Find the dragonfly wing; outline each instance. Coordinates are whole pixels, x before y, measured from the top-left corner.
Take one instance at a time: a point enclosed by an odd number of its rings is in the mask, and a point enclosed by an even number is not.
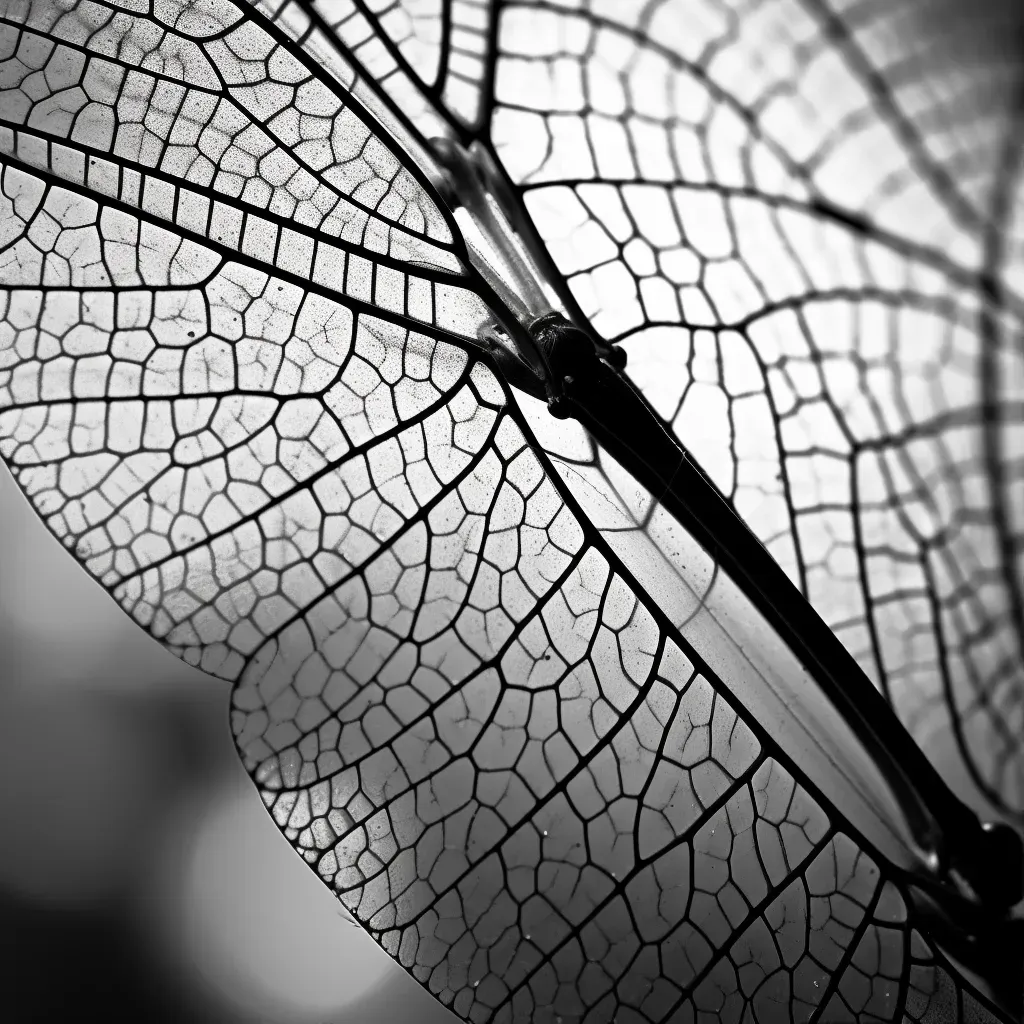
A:
[[[188,662],[233,681],[232,730],[274,820],[350,911],[422,983],[466,1020],[527,1021],[749,1019],[925,1020],[941,1014],[986,1019],[995,1012],[922,931],[900,871],[851,826],[729,688],[733,686],[653,600],[563,482],[474,340],[488,314],[462,261],[460,243],[417,168],[406,166],[348,90],[359,82],[296,7],[268,17],[224,2],[162,3],[151,16],[86,1],[7,6],[0,20],[1,276],[0,451],[47,526],[140,624]]]
[[[971,8],[970,26],[946,4],[902,5],[761,4],[739,14],[722,2],[668,2],[570,10],[553,3],[504,7],[497,27],[491,140],[582,313],[602,336],[627,348],[632,379],[887,696],[919,743],[969,801],[1018,817],[1024,807],[1021,700],[1024,689],[1024,508],[1019,501],[1024,367],[1017,341],[1024,326],[1024,207],[1019,192],[1024,91],[1018,53],[998,40],[1020,34],[1011,8]]]
[[[310,0],[306,5],[343,44],[351,55],[425,137],[449,134],[452,123],[469,132],[486,132],[490,114],[494,63],[491,56],[498,17],[497,5],[489,2],[444,2],[440,0],[402,0],[384,5],[357,0],[340,4],[327,0]],[[277,0],[256,0],[272,6]]]

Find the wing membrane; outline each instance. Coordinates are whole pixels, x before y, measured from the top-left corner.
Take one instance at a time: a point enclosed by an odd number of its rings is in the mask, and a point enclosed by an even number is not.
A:
[[[910,731],[958,789],[975,802],[1017,816],[1021,806],[1021,521],[1016,452],[1023,418],[1018,337],[1022,325],[1019,126],[1022,107],[1015,15],[993,3],[966,15],[949,4],[903,5],[759,4],[740,13],[723,1],[666,2],[641,5],[508,4],[493,19],[491,118],[483,127],[570,289],[564,298],[606,338],[626,345],[633,380],[892,702]],[[403,97],[413,90],[414,72],[383,80]],[[446,131],[465,132],[452,113]]]
[[[460,0],[446,4],[438,0],[419,0],[380,4],[356,0],[339,4],[323,0],[308,5],[352,53],[353,58],[395,99],[406,116],[416,123],[424,137],[446,133],[446,120],[453,120],[468,130],[486,130],[490,107],[493,66],[491,52],[498,13],[494,4]]]
[[[602,14],[547,9],[548,27],[541,32],[532,8],[512,7],[501,21],[492,139],[581,307],[599,332],[630,350],[630,372],[661,414],[891,700],[925,750],[947,763],[953,742],[984,799],[1016,814],[1022,795],[1018,721],[1021,685],[1020,515],[1010,493],[1017,473],[1010,454],[1022,420],[1018,389],[1021,295],[1013,290],[1020,243],[992,246],[1014,202],[1016,69],[1009,56],[973,73],[982,85],[950,104],[934,95],[921,119],[905,115],[911,86],[888,87],[863,50],[895,27],[865,11],[833,16],[824,5],[789,4],[731,17],[724,5],[659,5]],[[986,115],[984,145],[968,146],[963,110],[1006,88],[1010,94]],[[775,39],[771,65],[759,58],[765,38]],[[535,146],[502,144],[530,134]]]

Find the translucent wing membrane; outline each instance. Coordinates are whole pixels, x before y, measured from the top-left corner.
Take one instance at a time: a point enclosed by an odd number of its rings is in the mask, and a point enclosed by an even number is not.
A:
[[[493,35],[497,22],[497,6],[488,0],[346,0],[340,3],[323,0],[307,5],[324,21],[358,61],[397,102],[404,115],[416,123],[424,137],[446,133],[446,118],[454,118],[462,127],[486,129],[489,116],[493,75]]]
[[[0,344],[0,451],[48,527],[141,625],[187,661],[234,682],[231,725],[240,751],[280,828],[351,912],[400,963],[462,1018],[473,1021],[908,1020],[991,1019],[999,1014],[943,952],[910,889],[901,838],[868,841],[854,809],[836,810],[828,790],[742,697],[752,670],[659,593],[564,467],[538,443],[529,419],[475,339],[491,317],[452,221],[423,174],[368,114],[368,86],[315,11],[291,5],[262,10],[223,3],[33,3],[10,3],[0,15],[0,279],[5,289]],[[416,69],[455,67],[456,43],[402,22],[399,8],[378,11],[396,53],[417,47]]]
[[[1022,632],[1024,625],[1020,451],[1024,427],[1024,369],[1020,353],[1023,253],[1014,211],[1020,210],[1022,81],[1019,52],[999,52],[979,29],[937,11],[897,18],[888,5],[859,4],[840,11],[794,1],[730,13],[724,4],[610,5],[603,14],[511,7],[501,21],[492,139],[582,311],[606,338],[627,345],[630,373],[659,412],[885,693],[926,751],[949,767],[953,743],[983,798],[1016,815],[1024,806]],[[922,32],[921,52],[899,47]]]
[[[493,48],[493,68],[481,77],[489,118],[483,126],[569,289],[565,302],[608,340],[625,344],[632,379],[892,703],[918,742],[967,798],[1019,818],[1024,806],[1024,554],[1020,449],[1024,439],[1024,371],[1018,341],[1024,326],[1024,202],[1021,191],[1024,88],[1019,11],[1011,4],[758,3],[735,8],[724,0],[644,4],[510,4],[482,19],[476,45]],[[397,48],[384,86],[403,98],[415,89],[416,67]],[[377,32],[360,49],[384,67],[388,33]],[[446,129],[431,114],[422,129],[466,134],[456,112]],[[421,82],[423,96],[441,99],[432,82]]]

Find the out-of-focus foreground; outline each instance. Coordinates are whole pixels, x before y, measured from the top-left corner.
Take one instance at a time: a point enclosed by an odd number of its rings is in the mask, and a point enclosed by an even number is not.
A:
[[[116,1021],[300,1024],[315,1021],[443,1024],[454,1019],[349,920],[281,837],[237,759],[227,724],[227,685],[187,668],[139,630],[51,538],[4,471],[0,469],[0,876],[0,976],[6,1020],[14,1024],[85,1019]]]

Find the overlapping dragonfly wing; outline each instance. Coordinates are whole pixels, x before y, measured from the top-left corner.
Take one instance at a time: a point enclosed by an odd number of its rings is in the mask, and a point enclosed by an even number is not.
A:
[[[462,1018],[475,1021],[899,1020],[986,1010],[915,928],[903,895],[886,868],[811,793],[770,737],[732,701],[727,687],[679,637],[560,498],[509,419],[506,446],[492,466],[493,504],[481,525],[481,553],[463,588],[439,587],[438,594],[466,593],[463,602],[418,641],[415,615],[398,629],[393,558],[382,559],[385,601],[374,571],[293,628],[290,660],[276,644],[243,678],[235,698],[235,727],[268,806],[285,834],[390,953]],[[323,618],[366,639],[347,662],[334,661],[316,640]],[[545,579],[500,563],[510,533],[521,551],[549,547],[542,564],[559,570]],[[493,621],[483,645],[480,618]]]
[[[507,4],[497,26],[491,140],[583,313],[606,339],[625,343],[630,373],[654,406],[892,702],[911,732],[968,800],[1018,817],[1024,807],[1024,592],[1024,519],[1019,452],[1024,428],[1024,368],[1018,342],[1024,323],[1020,124],[1024,118],[1024,81],[1016,48],[1020,18],[1007,6],[983,4],[960,16],[947,5],[786,3],[664,2],[640,5]]]
[[[492,55],[498,8],[488,0],[399,0],[380,3],[357,0],[335,3],[330,0],[311,0],[308,7],[318,14],[373,78],[389,94],[425,137],[447,134],[446,121],[453,120],[470,131],[486,131],[489,119],[494,67]]]
[[[187,661],[233,681],[232,726],[239,749],[278,825],[365,927],[426,986],[468,1021],[752,1019],[926,1020],[937,1013],[989,1017],[990,1009],[918,928],[901,876],[834,810],[641,587],[560,480],[495,373],[469,341],[488,314],[459,258],[460,245],[416,168],[405,165],[346,90],[356,79],[300,7],[277,7],[272,18],[220,1],[120,3],[9,4],[0,18],[1,203],[0,451],[47,526],[141,625]]]
[[[214,542],[242,521],[287,517],[287,504],[321,478],[400,434],[403,425],[458,404],[474,370],[456,339],[473,336],[489,314],[464,273],[447,220],[414,176],[344,102],[344,85],[274,37],[273,27],[227,7],[210,6],[202,17],[186,4],[169,24],[89,3],[15,5],[6,9],[0,137],[3,150],[4,249],[0,271],[7,292],[3,344],[3,453],[50,527],[104,584],[122,595],[177,552]],[[165,636],[178,625],[159,616],[151,623],[140,606],[135,613]],[[435,341],[445,331],[456,344]]]

